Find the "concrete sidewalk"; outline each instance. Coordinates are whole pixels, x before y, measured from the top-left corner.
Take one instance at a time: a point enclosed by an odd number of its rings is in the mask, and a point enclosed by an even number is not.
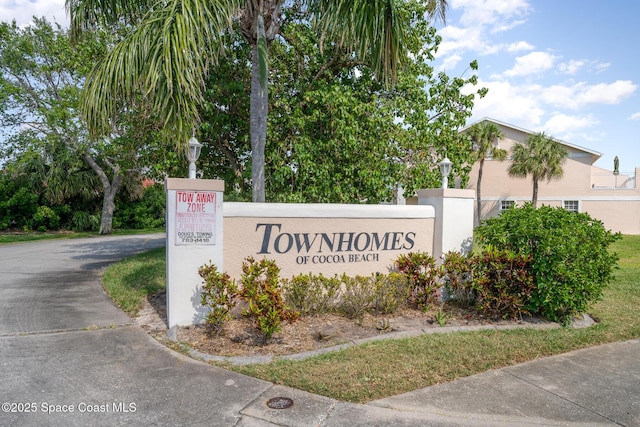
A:
[[[271,425],[296,426],[492,426],[640,426],[640,339],[572,352],[482,374],[372,402],[367,405],[353,405],[279,386],[271,386],[240,412],[243,417],[238,426],[254,426]],[[290,397],[295,403],[290,409],[272,410],[265,403],[276,396]]]

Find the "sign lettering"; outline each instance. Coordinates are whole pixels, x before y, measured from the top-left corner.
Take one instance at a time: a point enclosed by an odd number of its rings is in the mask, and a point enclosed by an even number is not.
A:
[[[176,234],[175,245],[215,245],[216,192],[176,191]]]
[[[341,232],[325,233],[321,232],[311,233],[289,233],[283,231],[282,224],[274,223],[257,223],[255,232],[262,234],[259,254],[263,255],[276,254],[296,254],[296,264],[302,265],[309,264],[331,264],[369,262],[379,262],[379,252],[388,251],[410,251],[415,246],[416,232],[408,232],[390,231],[382,233],[376,232]]]

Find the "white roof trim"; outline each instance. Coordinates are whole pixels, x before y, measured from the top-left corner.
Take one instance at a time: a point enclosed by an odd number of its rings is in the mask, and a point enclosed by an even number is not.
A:
[[[473,125],[486,121],[492,122],[502,126],[506,127],[525,133],[533,135],[537,133],[514,125],[508,124],[489,117],[485,117],[464,127],[459,132],[463,132]],[[569,143],[565,141],[558,139],[552,136],[553,139],[559,143],[568,147],[587,153],[592,156],[596,156],[595,157],[594,161],[601,157],[602,153],[593,150],[574,144]]]

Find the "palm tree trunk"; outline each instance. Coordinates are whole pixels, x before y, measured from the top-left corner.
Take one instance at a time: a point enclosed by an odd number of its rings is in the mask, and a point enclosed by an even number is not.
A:
[[[537,207],[538,191],[538,180],[535,178],[533,178],[533,192],[532,203],[534,207]]]
[[[268,100],[268,84],[266,84],[264,89],[261,87],[258,63],[258,49],[257,45],[252,45],[252,67],[251,84],[250,107],[250,135],[252,151],[252,201],[256,203],[265,203],[265,179],[264,175],[265,167],[265,150],[267,126]]]
[[[481,182],[483,173],[484,159],[485,158],[481,158],[479,164],[477,183],[476,193],[477,217],[477,225],[480,225],[481,215]]]

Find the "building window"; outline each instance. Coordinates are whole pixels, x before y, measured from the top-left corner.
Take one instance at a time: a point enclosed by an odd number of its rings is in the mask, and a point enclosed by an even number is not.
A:
[[[567,210],[573,212],[579,212],[579,201],[575,200],[567,200],[563,202],[563,208]]]
[[[515,204],[516,203],[512,200],[502,200],[500,203],[499,211],[501,212],[509,209],[514,208]]]

